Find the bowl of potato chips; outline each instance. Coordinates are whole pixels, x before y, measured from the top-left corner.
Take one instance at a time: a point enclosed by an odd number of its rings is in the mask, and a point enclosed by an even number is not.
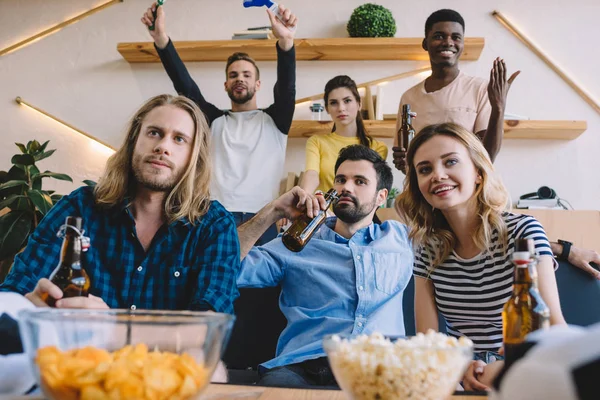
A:
[[[151,399],[197,399],[208,384],[226,346],[234,319],[231,315],[208,312],[176,311],[83,310],[41,309],[23,310],[19,315],[19,323],[25,351],[30,359],[39,385],[49,400]]]

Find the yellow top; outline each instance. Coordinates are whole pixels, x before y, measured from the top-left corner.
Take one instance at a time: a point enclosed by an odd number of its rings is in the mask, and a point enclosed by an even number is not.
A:
[[[326,191],[333,187],[335,164],[341,149],[352,144],[360,144],[359,137],[347,137],[341,136],[333,132],[323,135],[314,135],[309,138],[306,145],[306,165],[305,170],[315,170],[319,175],[319,184],[318,189]],[[371,144],[371,148],[381,155],[384,160],[387,158],[388,148],[384,143],[380,142],[373,138]]]

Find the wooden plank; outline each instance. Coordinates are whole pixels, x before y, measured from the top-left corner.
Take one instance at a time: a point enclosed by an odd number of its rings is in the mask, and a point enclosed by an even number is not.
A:
[[[514,209],[513,212],[523,214],[531,215],[537,219],[543,226],[550,241],[556,242],[559,239],[567,240],[572,242],[578,247],[594,250],[600,253],[600,211],[590,210],[574,210]]]
[[[295,120],[294,120],[288,135],[290,137],[309,137],[318,134],[325,134],[330,133],[334,122],[328,121]],[[364,123],[367,130],[372,136],[380,138],[393,138],[395,131],[395,121],[364,120]]]
[[[231,400],[241,398],[245,399],[264,400],[343,400],[347,399],[343,392],[338,390],[293,389],[255,386],[247,386],[223,384],[211,384],[202,395],[202,399],[207,400]],[[462,395],[457,394],[448,398],[448,400],[486,400],[487,396]]]
[[[600,104],[587,92],[581,87],[554,62],[539,48],[530,40],[513,24],[503,15],[495,9],[492,14],[506,29],[514,35],[527,47],[536,55],[551,69],[558,75],[581,97],[600,115]]]
[[[544,121],[540,120],[505,120],[504,127],[504,137],[507,139],[541,139],[564,140],[573,140],[587,130],[587,121],[561,121],[557,120],[553,121],[548,120]]]
[[[546,210],[542,209],[513,209],[512,212],[519,214],[533,215],[543,226],[550,241],[556,242],[559,239],[567,240],[573,242],[575,246],[600,252],[600,217],[600,211],[592,210],[558,210],[550,209]],[[385,208],[377,210],[377,214],[382,221],[390,219],[402,221],[394,208]]]
[[[552,140],[574,140],[587,130],[587,121],[561,120],[504,120],[505,139],[529,139]],[[290,132],[290,137],[312,136],[314,134],[327,133],[327,126],[321,126],[330,122],[328,121],[305,121],[295,120],[292,124],[292,128]],[[373,131],[369,131],[372,136],[384,138],[392,138],[394,134],[396,117],[396,114],[384,114],[384,121],[365,121],[368,130],[371,123]]]
[[[298,61],[344,60],[348,61],[361,60],[415,60],[428,61],[428,53],[421,48],[422,38],[325,38],[295,39],[296,57]],[[178,41],[173,43],[184,62],[199,61],[225,61],[233,52],[246,52],[257,61],[272,61],[276,60],[275,40],[222,40],[218,41]],[[129,63],[160,62],[153,42],[125,42],[117,44],[117,50]],[[465,38],[463,53],[460,60],[478,60],[485,43],[484,38]]]
[[[416,75],[424,72],[431,71],[431,67],[424,67],[408,71],[398,74],[363,83],[357,84],[357,88],[363,88],[397,80]],[[298,104],[314,100],[319,100],[324,98],[324,92],[319,94],[310,96],[302,98],[296,100],[296,104]]]
[[[365,100],[364,100],[368,115],[368,119],[370,120],[374,120],[375,118],[374,105],[374,100],[371,89],[370,87],[366,87],[365,90]]]
[[[210,384],[202,394],[201,399],[206,400],[237,400],[241,399],[248,400],[344,400],[348,398],[342,391],[338,390],[291,389],[254,386],[248,386],[224,384]],[[4,396],[0,395],[0,400],[45,400],[45,397],[41,395],[17,396]],[[488,396],[455,394],[447,399],[449,400],[487,400]]]

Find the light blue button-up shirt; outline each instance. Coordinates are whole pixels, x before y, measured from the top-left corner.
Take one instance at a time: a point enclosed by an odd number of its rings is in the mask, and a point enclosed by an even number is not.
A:
[[[241,272],[237,282],[239,287],[268,287],[282,283],[282,290],[279,305],[288,322],[278,341],[276,357],[261,365],[269,369],[325,356],[322,346],[323,337],[330,334],[356,334],[378,332],[388,335],[398,336],[405,334],[402,304],[403,292],[412,275],[413,253],[408,237],[408,228],[396,221],[386,221],[380,225],[372,224],[358,231],[348,240],[334,232],[336,217],[330,217],[301,252],[297,253],[287,250],[279,237],[262,246],[253,248],[242,262]]]

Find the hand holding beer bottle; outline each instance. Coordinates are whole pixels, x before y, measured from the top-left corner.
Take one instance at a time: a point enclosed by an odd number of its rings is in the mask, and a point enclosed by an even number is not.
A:
[[[327,210],[338,198],[337,193],[334,189],[330,189],[323,197],[324,204],[317,213],[311,212],[312,216],[307,214],[300,215],[284,233],[282,237],[283,244],[290,250],[296,252],[300,252],[324,222],[327,216]]]
[[[90,279],[81,265],[81,255],[86,245],[86,240],[81,231],[82,220],[78,217],[68,217],[59,234],[65,234],[61,251],[61,257],[59,263],[48,279],[41,279],[32,293],[25,295],[28,299],[38,306],[46,306],[65,308],[109,308],[101,298],[89,295]]]

